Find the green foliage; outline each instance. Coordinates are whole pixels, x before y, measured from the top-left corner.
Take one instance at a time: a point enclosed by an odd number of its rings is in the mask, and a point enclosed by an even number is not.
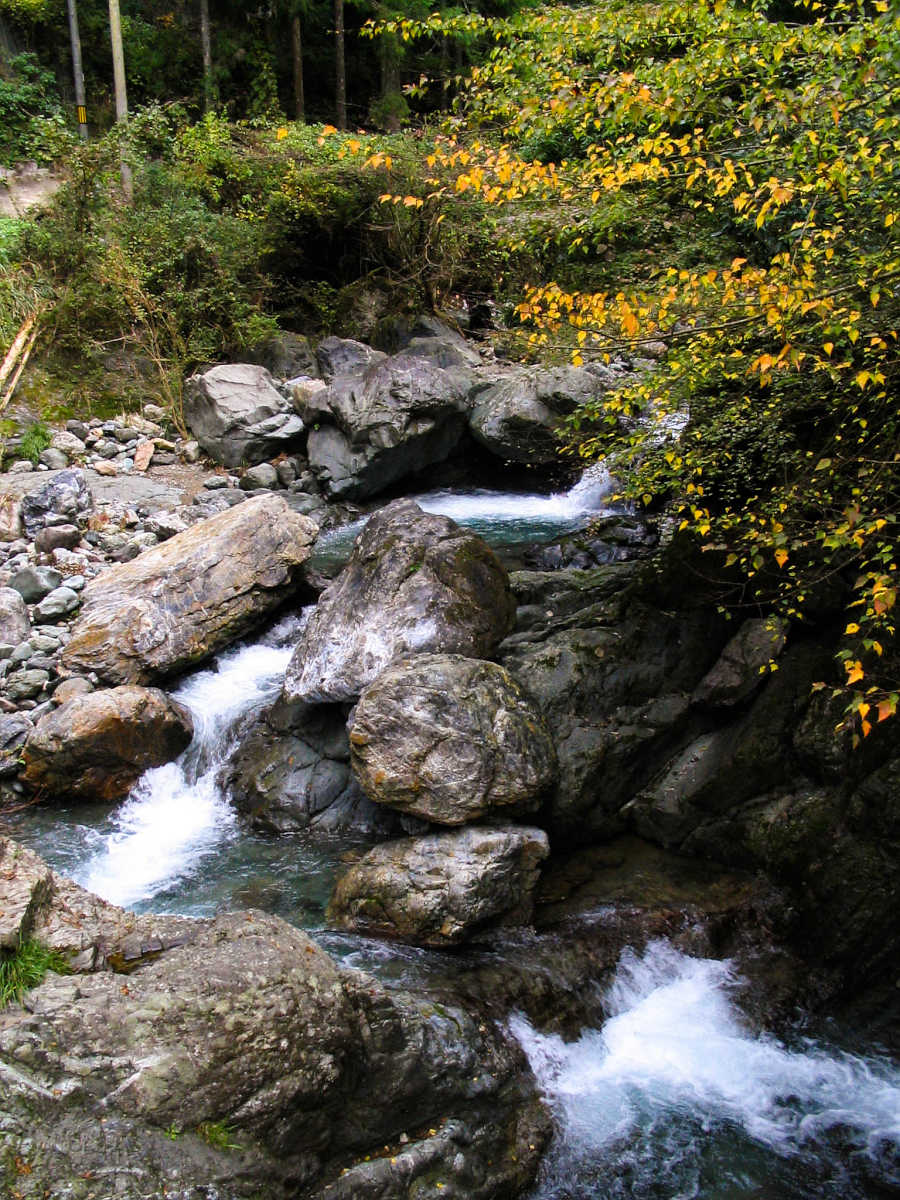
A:
[[[59,953],[44,946],[36,940],[25,940],[14,951],[0,950],[0,1010],[11,1004],[20,1002],[25,992],[41,983],[46,973],[50,970],[62,975],[70,972],[64,959]]]
[[[43,68],[34,53],[23,53],[11,59],[5,71],[0,64],[0,165],[11,166],[23,160],[34,160],[45,163],[57,160],[70,141],[53,74]]]
[[[221,1122],[203,1122],[197,1128],[197,1134],[212,1148],[223,1151],[231,1151],[243,1149],[233,1139],[233,1132],[227,1125]]]
[[[821,582],[844,592],[848,605],[841,675],[849,712],[861,734],[896,711],[900,683],[886,666],[895,634],[900,510],[900,420],[896,403],[900,374],[900,162],[896,150],[900,129],[900,11],[886,2],[801,3],[789,23],[774,19],[762,3],[604,0],[584,7],[549,7],[488,25],[471,14],[386,23],[391,37],[490,36],[494,47],[474,69],[450,137],[432,147],[433,187],[422,203],[477,195],[500,212],[513,245],[541,247],[556,278],[536,277],[518,308],[519,318],[535,354],[568,348],[574,359],[661,356],[618,391],[586,406],[573,421],[573,449],[585,457],[611,456],[638,505],[670,505],[682,530],[709,554],[709,573],[721,575],[723,604],[776,606],[799,622],[820,604]]]
[[[41,453],[48,448],[51,442],[50,431],[44,422],[38,421],[29,425],[22,436],[19,451],[21,457],[37,465]]]

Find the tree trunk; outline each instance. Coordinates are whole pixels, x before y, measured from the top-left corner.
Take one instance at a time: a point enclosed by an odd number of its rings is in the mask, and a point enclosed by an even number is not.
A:
[[[214,102],[214,90],[212,68],[211,38],[209,8],[209,0],[200,0],[200,21],[203,74],[204,100],[204,110],[208,112],[212,109]]]
[[[88,140],[88,133],[85,90],[81,51],[81,45],[77,11],[76,0],[67,0],[73,70],[73,75],[76,104],[76,112],[81,140]]]
[[[344,22],[344,9],[343,0],[334,0],[335,46],[336,86],[336,123],[339,130],[347,130],[345,47]]]
[[[301,27],[299,14],[292,17],[292,51],[293,81],[295,105],[295,119],[299,122],[305,121],[304,86],[302,54]]]
[[[128,111],[123,44],[122,39],[119,0],[109,0],[109,11],[117,122],[123,124],[127,123]],[[130,168],[123,157],[121,161],[121,177],[123,192],[126,200],[130,203],[133,196],[132,176]]]

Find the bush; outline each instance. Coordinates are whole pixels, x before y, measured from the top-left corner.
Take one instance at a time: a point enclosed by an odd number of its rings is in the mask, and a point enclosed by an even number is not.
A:
[[[42,67],[34,53],[24,53],[10,59],[6,76],[0,73],[0,165],[11,166],[23,160],[34,160],[42,164],[56,161],[70,141],[54,75]]]
[[[15,951],[0,950],[0,1010],[12,1003],[20,1002],[25,992],[40,984],[48,970],[62,974],[69,974],[69,969],[63,957],[57,952],[34,940],[23,941]]]

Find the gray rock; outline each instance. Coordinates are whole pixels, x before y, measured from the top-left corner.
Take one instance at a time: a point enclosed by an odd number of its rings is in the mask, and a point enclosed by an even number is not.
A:
[[[546,833],[537,829],[509,826],[497,828],[476,827],[387,843],[375,847],[338,879],[328,910],[329,923],[370,936],[383,936],[432,947],[453,946],[470,939],[480,931],[495,924],[526,924],[531,918],[533,891],[539,875],[539,864],[550,852]]]
[[[327,493],[334,498],[359,499],[374,495],[405,476],[446,459],[459,444],[464,428],[472,375],[466,370],[442,370],[427,360],[403,353],[376,364],[359,377],[338,377],[329,387],[310,398],[303,417],[313,428],[306,447],[310,465]]]
[[[60,586],[48,594],[35,606],[34,613],[35,619],[39,621],[52,621],[65,616],[74,611],[81,603],[81,598],[77,592],[65,586]]]
[[[25,533],[28,538],[33,539],[40,529],[53,524],[77,524],[93,510],[93,499],[83,471],[79,469],[67,469],[60,472],[46,484],[24,496],[22,500],[22,511]]]
[[[329,832],[352,831],[370,836],[389,837],[408,832],[399,816],[372,803],[363,793],[350,770],[350,750],[344,713],[338,706],[294,706],[278,703],[241,737],[239,748],[229,762],[225,782],[235,806],[258,827],[282,833],[312,828]]]
[[[498,809],[519,812],[535,807],[542,792],[556,779],[557,764],[553,741],[539,710],[509,673],[496,664],[456,655],[422,654],[393,663],[363,690],[348,727],[353,771],[366,794],[374,801],[439,824],[458,825],[486,815],[499,817]]]
[[[345,570],[326,588],[289,664],[283,689],[287,701],[324,702],[355,699],[393,660],[413,653],[440,652],[486,657],[511,626],[513,611],[506,572],[485,542],[443,517],[424,514],[412,501],[394,501],[373,517],[359,536]]]
[[[19,592],[25,602],[31,604],[41,600],[47,595],[62,584],[63,576],[58,570],[47,567],[29,565],[16,573],[12,578],[9,586]],[[42,530],[42,534],[50,531]]]
[[[0,715],[0,778],[7,778],[17,775],[22,749],[35,724],[31,719],[20,713]],[[6,945],[2,935],[0,933],[0,945]]]
[[[84,435],[87,436],[87,428],[79,422],[69,422],[66,430],[54,430],[51,435],[51,448],[61,451],[70,457],[82,455],[86,452],[86,444],[81,435],[74,429],[69,428],[69,425],[75,425],[84,430]]]
[[[773,616],[745,621],[733,638],[726,644],[718,661],[697,685],[692,698],[695,702],[712,706],[730,707],[745,699],[763,683],[769,664],[780,656],[785,644],[787,625],[785,621]]]
[[[7,697],[14,702],[19,702],[33,699],[41,693],[49,682],[50,676],[46,670],[37,669],[31,670],[26,670],[14,672],[7,677],[6,686]]]
[[[216,367],[187,379],[184,391],[184,412],[186,420],[201,447],[215,460],[229,467],[262,462],[299,443],[305,427],[289,402],[276,388],[272,378],[265,368],[251,364],[230,364]]]
[[[249,491],[260,489],[277,489],[279,482],[278,472],[271,463],[261,463],[248,469],[241,478],[239,486],[242,490]]]
[[[0,588],[0,642],[8,644],[16,645],[26,640],[30,635],[31,627],[25,602],[19,591],[9,587]]]
[[[250,361],[260,364],[274,376],[284,381],[300,375],[314,375],[318,373],[315,354],[309,340],[301,335],[289,332],[280,332],[254,348],[250,355]]]
[[[9,468],[9,474],[24,474],[33,472],[35,468],[33,463],[26,459],[21,459],[12,463]]]
[[[267,495],[249,498],[240,506],[218,513],[89,582],[84,590],[84,605],[61,659],[64,669],[80,675],[94,671],[107,683],[146,682],[185,670],[248,631],[299,586],[302,569],[318,530],[314,523],[290,510],[281,497]]]
[[[193,728],[189,711],[157,689],[127,686],[76,695],[37,723],[24,748],[24,781],[47,796],[93,801],[110,801],[124,797],[145,769],[174,760],[191,740]]]
[[[58,470],[65,469],[69,464],[69,456],[62,450],[51,446],[41,452],[39,459],[41,464],[51,470]]]
[[[9,656],[9,660],[12,665],[17,665],[29,660],[34,656],[35,652],[30,640],[22,643],[15,647]]]
[[[358,341],[329,336],[316,347],[316,358],[320,374],[327,384],[339,376],[360,376],[373,364],[383,361],[386,355]]]
[[[201,448],[199,444],[196,440],[187,440],[180,448],[180,454],[184,461],[191,464],[199,462],[201,452]]]
[[[608,385],[588,368],[563,367],[550,369],[528,369],[497,382],[478,393],[470,418],[470,427],[475,438],[493,453],[507,461],[543,464],[558,461],[560,452],[559,431],[564,417],[572,413],[581,404],[607,390]]]

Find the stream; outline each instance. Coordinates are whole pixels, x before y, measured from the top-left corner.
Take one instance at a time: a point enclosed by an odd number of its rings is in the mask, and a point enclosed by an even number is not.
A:
[[[900,1071],[883,1057],[804,1037],[789,1045],[747,1029],[731,996],[734,981],[728,963],[686,957],[665,942],[652,942],[641,957],[627,950],[604,997],[605,1023],[570,1042],[537,1031],[520,1015],[510,1020],[554,1116],[557,1134],[532,1200],[734,1200],[745,1197],[757,1200],[855,1200],[900,1194]],[[240,644],[182,682],[172,694],[194,714],[195,738],[177,762],[146,772],[122,805],[37,807],[20,814],[14,834],[79,884],[125,908],[205,917],[230,908],[257,906],[319,933],[327,948],[348,965],[363,964],[387,981],[409,983],[419,970],[440,970],[439,955],[322,932],[324,911],[340,856],[351,841],[299,835],[274,837],[250,833],[240,824],[218,777],[247,720],[274,700],[307,612],[283,619],[253,644]],[[444,513],[504,547],[550,540],[584,525],[592,514],[602,513],[611,488],[608,476],[593,472],[568,492],[550,496],[438,492],[415,498],[427,511]],[[318,565],[343,561],[364,520],[328,534],[317,547]]]

